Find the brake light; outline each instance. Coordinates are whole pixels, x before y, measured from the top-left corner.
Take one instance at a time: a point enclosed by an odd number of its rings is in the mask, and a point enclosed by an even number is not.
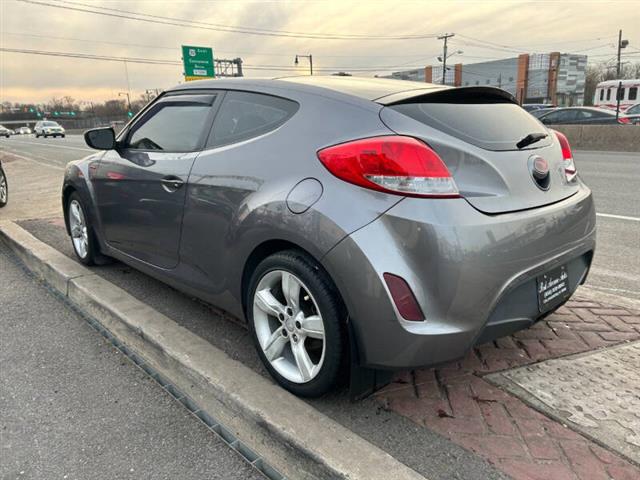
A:
[[[561,147],[563,159],[563,165],[566,178],[567,181],[570,182],[576,178],[577,172],[572,153],[567,137],[562,133],[558,131],[552,130],[558,139]]]
[[[622,124],[630,124],[631,122],[629,118],[623,117],[619,117],[618,120],[619,123]]]
[[[333,175],[347,182],[366,188],[405,196],[449,198],[459,197],[457,186],[449,171],[440,157],[424,143],[412,137],[400,136],[380,136],[348,142],[318,150],[318,158]]]

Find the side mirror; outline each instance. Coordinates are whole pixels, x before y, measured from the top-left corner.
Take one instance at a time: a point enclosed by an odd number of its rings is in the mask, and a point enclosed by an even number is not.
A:
[[[87,145],[92,148],[100,150],[111,150],[116,148],[115,132],[113,128],[109,127],[105,127],[103,128],[99,128],[88,130],[84,133],[84,138]]]

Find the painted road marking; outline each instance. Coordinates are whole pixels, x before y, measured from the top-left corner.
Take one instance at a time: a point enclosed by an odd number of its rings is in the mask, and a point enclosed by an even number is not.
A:
[[[596,215],[601,217],[618,219],[623,220],[633,221],[640,222],[640,218],[639,217],[635,217],[618,215],[601,213],[596,213]]]
[[[70,146],[59,145],[55,145],[48,143],[32,142],[21,140],[15,142],[15,144],[24,144],[35,145],[41,147],[48,147],[77,150],[93,152],[93,149],[85,148]]]

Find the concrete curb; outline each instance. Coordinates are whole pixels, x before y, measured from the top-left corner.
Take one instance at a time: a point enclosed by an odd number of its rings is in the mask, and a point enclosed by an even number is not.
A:
[[[238,438],[288,478],[302,479],[425,480],[422,476],[383,451],[242,364],[228,357],[225,353],[99,276],[37,239],[13,222],[0,222],[0,237],[36,276],[45,281],[87,315],[94,318],[119,341],[193,400],[201,410],[218,419]]]

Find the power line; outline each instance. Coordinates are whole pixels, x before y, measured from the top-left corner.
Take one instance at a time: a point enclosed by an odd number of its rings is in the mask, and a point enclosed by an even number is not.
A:
[[[182,65],[182,61],[163,59],[159,59],[140,57],[126,57],[90,54],[75,52],[65,52],[1,47],[0,51],[11,53],[29,54],[73,58],[108,61],[145,64],[166,65]],[[354,72],[375,72],[389,70],[397,68],[405,65],[382,65],[376,66],[348,67],[346,66],[324,66],[316,69],[319,71],[329,72],[341,69],[347,69]],[[299,70],[294,66],[265,64],[261,65],[243,64],[243,68],[251,70],[262,70],[283,71],[296,72]]]
[[[73,41],[85,43],[112,45],[140,48],[167,50],[176,51],[176,46],[142,44],[89,39],[83,38],[58,36],[17,32],[6,32],[5,30],[4,35],[29,37],[47,39],[51,39],[67,41]],[[383,55],[377,54],[363,55],[353,54],[355,55],[318,54],[323,58],[396,58],[425,57],[422,52],[417,54],[397,54]],[[252,51],[232,51],[216,50],[216,53],[222,53],[232,55],[271,56],[284,57],[291,58],[291,53],[260,52]],[[419,61],[419,58],[414,61]]]
[[[296,38],[332,40],[410,40],[434,38],[438,35],[432,34],[406,35],[396,36],[367,35],[349,34],[320,34],[262,30],[251,27],[238,27],[207,23],[149,14],[144,14],[123,10],[109,9],[105,7],[99,7],[73,2],[64,2],[67,4],[53,4],[36,0],[16,0],[26,3],[61,9],[80,12],[157,24],[231,33],[239,33],[262,36]]]

